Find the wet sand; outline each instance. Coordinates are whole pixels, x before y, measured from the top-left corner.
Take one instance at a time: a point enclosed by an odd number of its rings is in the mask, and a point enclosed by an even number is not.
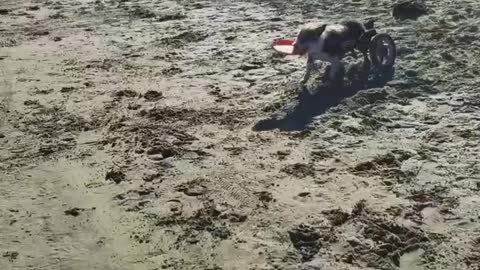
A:
[[[426,1],[431,12],[414,20],[397,20],[392,17],[392,1],[229,1],[134,1],[108,0],[22,1],[4,0],[0,2],[0,216],[0,269],[347,269],[427,270],[432,269],[479,269],[480,167],[480,43],[479,39],[480,3],[474,0],[450,1]],[[273,39],[294,36],[300,24],[318,20],[333,23],[347,16],[362,19],[375,18],[377,30],[394,36],[399,54],[393,72],[369,75],[367,85],[357,83],[359,61],[346,58],[348,75],[343,87],[325,86],[318,73],[303,90],[298,83],[304,70],[305,58],[277,55],[269,46]]]

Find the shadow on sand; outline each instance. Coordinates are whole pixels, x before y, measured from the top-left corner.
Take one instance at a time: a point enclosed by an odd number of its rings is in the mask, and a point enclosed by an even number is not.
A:
[[[344,86],[332,86],[320,84],[315,91],[316,95],[312,95],[304,88],[297,98],[297,102],[293,108],[289,106],[283,109],[280,117],[278,117],[279,113],[276,113],[268,119],[263,119],[257,122],[252,129],[255,131],[265,131],[277,129],[284,131],[302,131],[311,123],[316,116],[320,116],[330,108],[337,106],[345,98],[355,95],[358,91],[373,88],[379,88],[385,86],[387,82],[393,79],[395,70],[393,69],[379,73],[370,78],[361,78],[350,83]]]

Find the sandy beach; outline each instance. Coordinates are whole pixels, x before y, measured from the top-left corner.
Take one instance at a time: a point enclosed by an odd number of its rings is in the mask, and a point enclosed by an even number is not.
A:
[[[0,270],[128,270],[182,269],[217,270],[355,270],[366,269],[401,270],[480,270],[480,0],[426,1],[429,12],[415,19],[400,20],[392,16],[393,0],[240,1],[84,0],[0,0]],[[355,82],[361,60],[345,59],[347,74],[343,87],[329,87],[322,84],[320,72],[302,89],[299,84],[305,68],[305,58],[280,55],[270,48],[273,39],[294,37],[302,24],[318,21],[333,23],[348,17],[364,21],[374,18],[377,30],[394,37],[398,53],[394,71],[387,74],[369,74],[367,84],[359,87]]]

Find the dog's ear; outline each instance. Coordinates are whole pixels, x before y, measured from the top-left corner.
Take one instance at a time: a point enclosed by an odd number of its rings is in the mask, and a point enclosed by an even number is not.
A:
[[[317,40],[324,31],[327,25],[325,24],[322,25],[318,24],[308,24],[302,28],[299,33],[297,37],[297,39],[300,43],[305,42],[309,42]]]
[[[321,25],[314,29],[314,33],[316,37],[320,37],[323,32],[325,31],[327,24],[322,24],[324,25]]]

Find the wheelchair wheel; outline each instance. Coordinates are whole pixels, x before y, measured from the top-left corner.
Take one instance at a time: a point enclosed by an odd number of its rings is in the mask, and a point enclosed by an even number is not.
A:
[[[391,36],[387,34],[382,33],[374,36],[370,42],[369,47],[369,52],[372,63],[374,67],[380,70],[385,70],[393,67],[395,63],[396,57],[396,46],[394,41]]]

